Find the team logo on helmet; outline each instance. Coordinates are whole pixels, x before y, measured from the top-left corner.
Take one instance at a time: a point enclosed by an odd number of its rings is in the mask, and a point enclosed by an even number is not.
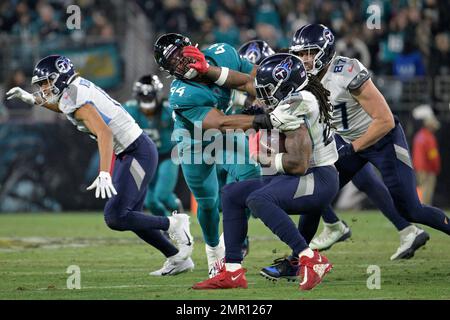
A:
[[[325,29],[323,33],[324,38],[328,40],[331,45],[334,41],[334,36],[330,30],[329,29]]]
[[[253,43],[248,47],[248,48],[246,51],[244,56],[251,62],[254,64],[261,58],[261,53],[259,48],[257,44]]]
[[[55,65],[56,69],[61,73],[67,73],[71,68],[71,63],[69,59],[68,58],[61,56],[63,57],[60,57],[56,60]]]
[[[273,78],[277,80],[278,81],[282,81],[288,79],[291,73],[293,62],[291,57],[288,57],[285,59],[274,68],[272,74]]]

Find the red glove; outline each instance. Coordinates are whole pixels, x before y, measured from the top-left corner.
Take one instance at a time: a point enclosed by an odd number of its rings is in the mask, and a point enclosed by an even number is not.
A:
[[[200,74],[204,74],[208,71],[209,65],[204,55],[197,47],[191,46],[187,46],[183,48],[183,56],[186,57],[192,58],[196,60],[196,63],[192,64],[190,64],[187,66],[195,70]]]

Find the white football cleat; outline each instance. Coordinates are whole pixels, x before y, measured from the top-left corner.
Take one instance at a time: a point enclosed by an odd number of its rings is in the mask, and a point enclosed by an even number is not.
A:
[[[153,272],[148,273],[153,276],[169,276],[174,275],[188,271],[192,271],[194,268],[194,263],[190,257],[186,259],[180,259],[179,254],[176,255],[168,258],[167,259],[162,268]]]
[[[191,256],[193,250],[194,240],[190,232],[189,223],[190,225],[190,217],[186,214],[181,213],[177,213],[174,211],[171,216],[168,217],[170,223],[168,231],[170,238],[175,241],[179,251],[178,255],[183,259],[186,259]]]
[[[324,228],[322,232],[318,236],[313,239],[309,245],[312,250],[326,250],[330,248],[334,244],[338,242],[343,241],[351,237],[351,230],[344,221],[338,221],[338,222],[331,224],[324,223]]]
[[[404,229],[399,232],[400,236],[400,245],[395,254],[391,256],[390,260],[403,259],[408,259],[413,257],[416,250],[425,245],[430,238],[429,234],[423,230],[419,228],[414,225],[411,225]]]
[[[208,270],[209,278],[211,278],[217,275],[222,268],[224,264],[225,260],[225,250],[223,234],[222,234],[219,240],[219,244],[215,247],[212,247],[206,244],[205,245],[206,252],[208,264]]]

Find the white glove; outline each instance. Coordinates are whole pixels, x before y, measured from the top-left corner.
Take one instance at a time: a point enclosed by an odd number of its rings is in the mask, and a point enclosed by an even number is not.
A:
[[[117,192],[113,186],[111,177],[109,173],[104,171],[100,171],[99,175],[95,180],[87,189],[87,190],[91,190],[95,188],[96,188],[95,195],[96,198],[99,198],[100,193],[103,200],[104,198],[105,200],[105,193],[108,198],[112,198],[112,194],[117,195]]]
[[[29,104],[34,104],[35,102],[35,97],[31,94],[24,90],[19,87],[15,87],[11,89],[6,93],[7,100],[9,100],[15,98],[21,99],[23,101]]]
[[[304,123],[304,119],[298,117],[293,114],[291,108],[290,104],[283,104],[276,107],[275,110],[270,113],[270,119],[273,127],[282,131],[291,131],[299,128],[302,123]]]

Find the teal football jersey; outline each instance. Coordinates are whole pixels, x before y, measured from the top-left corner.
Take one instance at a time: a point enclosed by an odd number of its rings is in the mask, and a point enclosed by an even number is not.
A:
[[[173,129],[172,111],[169,105],[168,101],[163,101],[163,106],[160,113],[151,118],[146,117],[141,111],[136,100],[129,100],[124,105],[124,107],[129,114],[134,118],[137,123],[149,137],[153,140],[157,147],[160,154],[164,154],[170,152],[175,144],[175,142],[170,140]]]
[[[176,79],[171,83],[169,102],[170,106],[175,112],[175,128],[179,128],[186,129],[190,131],[193,142],[199,142],[194,140],[193,130],[196,123],[200,123],[205,118],[207,113],[213,108],[226,112],[229,105],[231,90],[214,84],[207,84],[197,83],[192,81]],[[212,65],[217,66],[228,67],[229,69],[245,73],[250,73],[254,67],[248,60],[241,58],[236,50],[230,45],[223,43],[219,43],[202,50],[208,62]]]

